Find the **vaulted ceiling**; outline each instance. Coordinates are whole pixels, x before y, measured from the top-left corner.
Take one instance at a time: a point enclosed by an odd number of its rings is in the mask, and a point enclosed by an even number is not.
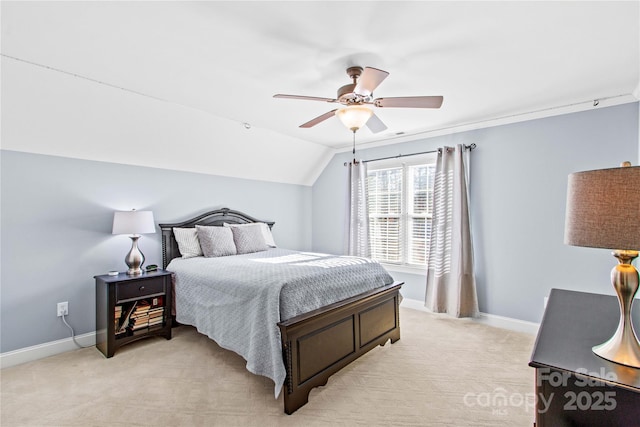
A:
[[[430,95],[445,96],[441,109],[377,108],[376,113],[389,128],[375,135],[365,128],[357,134],[359,144],[393,142],[401,134],[405,137],[460,126],[601,100],[616,103],[637,99],[640,70],[640,10],[638,1],[566,2],[347,1],[290,1],[122,2],[2,2],[2,53],[5,59],[50,70],[189,108],[218,120],[247,124],[272,136],[270,140],[302,141],[305,146],[318,147],[319,153],[349,147],[352,134],[334,117],[307,130],[299,125],[337,106],[326,102],[274,99],[273,94],[282,93],[334,98],[339,87],[351,82],[345,71],[351,65],[370,66],[388,71],[391,75],[375,90],[375,97]]]

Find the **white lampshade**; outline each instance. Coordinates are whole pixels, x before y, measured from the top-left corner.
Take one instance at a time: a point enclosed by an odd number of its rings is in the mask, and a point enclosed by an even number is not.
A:
[[[359,105],[356,105],[336,110],[335,114],[348,129],[355,132],[366,124],[373,114],[373,111],[369,108]]]
[[[153,214],[151,211],[139,211],[133,210],[131,211],[118,211],[114,213],[113,227],[112,234],[139,234],[154,233],[156,232]]]

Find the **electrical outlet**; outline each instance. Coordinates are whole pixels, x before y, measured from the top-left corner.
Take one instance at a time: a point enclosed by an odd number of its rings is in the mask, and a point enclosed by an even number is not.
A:
[[[61,302],[57,304],[57,316],[60,317],[64,315],[68,315],[68,302]]]

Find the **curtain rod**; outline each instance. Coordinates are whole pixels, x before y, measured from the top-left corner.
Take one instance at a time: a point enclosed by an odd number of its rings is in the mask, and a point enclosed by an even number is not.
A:
[[[406,157],[433,153],[440,152],[441,148],[429,151],[407,154],[399,154],[395,156],[390,156],[386,157],[367,160],[362,160],[362,163],[365,163],[390,159]],[[476,148],[476,144],[474,143],[468,145],[464,145],[464,148],[468,150],[472,150]],[[344,166],[346,166],[350,163],[345,161]]]

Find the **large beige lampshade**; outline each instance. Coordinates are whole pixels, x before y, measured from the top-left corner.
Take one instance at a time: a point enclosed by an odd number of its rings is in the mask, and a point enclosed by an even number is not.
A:
[[[569,175],[565,224],[564,242],[569,245],[599,248],[626,250],[640,250],[640,167],[621,167],[615,168],[579,172]]]

